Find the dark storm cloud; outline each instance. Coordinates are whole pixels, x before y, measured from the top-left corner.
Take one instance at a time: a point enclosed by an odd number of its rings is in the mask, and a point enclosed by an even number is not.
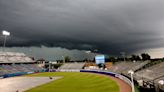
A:
[[[62,47],[70,49],[82,49],[91,50],[98,49],[102,53],[110,53],[117,54],[122,51],[127,51],[125,52],[131,53],[142,49],[163,47],[164,43],[164,9],[164,0],[102,0],[0,0],[0,30],[4,29],[10,31],[12,35],[8,39],[8,46],[39,46],[43,45],[52,47],[55,46]],[[1,36],[1,43],[3,38]]]

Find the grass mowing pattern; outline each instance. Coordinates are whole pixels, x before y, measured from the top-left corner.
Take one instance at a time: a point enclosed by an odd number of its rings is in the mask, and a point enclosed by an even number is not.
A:
[[[43,85],[36,87],[26,91],[27,92],[119,92],[119,88],[115,81],[111,80],[109,77],[105,76],[101,76],[94,74],[88,73],[72,72],[56,72],[54,73],[40,73],[36,74],[28,75],[27,76],[58,76],[63,76],[63,78],[59,79]]]

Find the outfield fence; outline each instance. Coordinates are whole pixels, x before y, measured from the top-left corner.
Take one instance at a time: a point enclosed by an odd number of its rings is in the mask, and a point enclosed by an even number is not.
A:
[[[87,72],[101,74],[107,75],[114,76],[112,77],[118,78],[122,80],[130,86],[131,86],[132,83],[131,80],[130,80],[126,77],[120,74],[115,73],[107,71],[97,70],[86,70],[72,69],[60,69],[56,71],[61,72]]]
[[[87,72],[101,74],[108,75],[112,76],[116,78],[118,78],[122,80],[128,84],[130,87],[132,82],[130,81],[132,80],[130,80],[126,77],[122,75],[116,73],[105,71],[91,70],[80,70],[80,72]]]
[[[61,69],[56,71],[63,72],[80,72],[80,70],[78,69]]]

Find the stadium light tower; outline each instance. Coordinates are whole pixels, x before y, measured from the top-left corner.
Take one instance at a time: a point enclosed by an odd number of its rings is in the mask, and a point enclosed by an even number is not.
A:
[[[85,51],[85,53],[90,54],[92,52],[89,50],[87,51]]]
[[[49,62],[49,72],[51,72],[51,66],[52,62],[50,60]]]
[[[120,52],[120,53],[122,56],[124,60],[125,63],[125,54],[127,53],[123,52]]]
[[[90,60],[89,56],[90,58],[89,54],[90,56],[90,53],[93,53],[89,50],[85,51],[86,55],[87,53],[87,58],[86,58],[88,62]]]
[[[2,32],[2,36],[3,34],[5,38],[4,38],[3,51],[5,51],[6,40],[7,36],[10,36],[10,32],[9,32],[5,30],[3,30]]]
[[[66,57],[62,56],[63,60],[63,63],[65,63],[65,58]]]
[[[131,75],[131,80],[132,92],[135,92],[134,85],[133,77],[134,71],[133,70],[129,70],[128,73],[129,74]]]

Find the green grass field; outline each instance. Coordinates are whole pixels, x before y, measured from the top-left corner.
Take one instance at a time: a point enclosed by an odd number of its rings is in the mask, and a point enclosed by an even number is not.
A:
[[[63,78],[56,80],[51,82],[34,88],[26,91],[27,92],[119,92],[119,88],[115,81],[111,80],[110,78],[106,76],[102,76],[94,74],[88,73],[72,72],[56,72],[54,73],[40,73],[36,74],[28,75],[27,76],[45,76],[62,76]]]

